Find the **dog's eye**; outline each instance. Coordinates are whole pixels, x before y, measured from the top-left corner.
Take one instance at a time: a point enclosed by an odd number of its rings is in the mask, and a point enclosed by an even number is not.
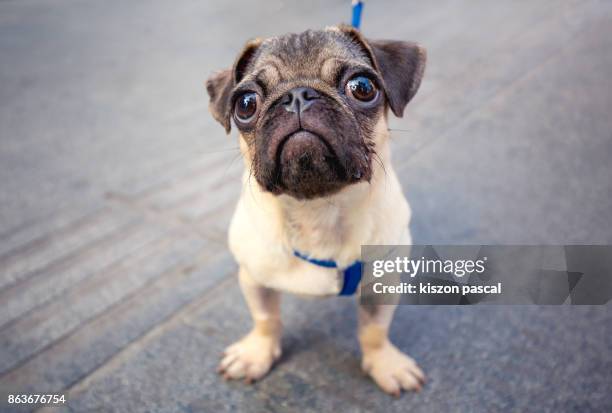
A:
[[[376,86],[371,79],[365,76],[356,76],[347,82],[346,89],[347,94],[351,95],[356,99],[363,102],[370,102],[374,100],[378,95],[378,90]]]
[[[247,123],[252,120],[257,111],[258,95],[254,92],[248,92],[243,94],[236,100],[235,107],[235,117],[239,122],[243,123]]]

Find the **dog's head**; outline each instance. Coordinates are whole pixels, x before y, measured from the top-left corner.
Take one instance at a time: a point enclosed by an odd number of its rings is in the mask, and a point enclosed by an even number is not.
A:
[[[416,93],[421,81],[426,61],[426,51],[414,43],[399,41],[374,41],[365,39],[355,28],[340,26],[318,31],[310,31],[262,40],[258,39],[248,42],[231,68],[211,76],[207,82],[211,114],[230,132],[232,118],[245,143],[253,174],[263,189],[276,194],[286,194],[301,199],[309,199],[332,194],[353,183],[370,180],[372,176],[372,159],[376,149],[375,127],[386,115],[388,107],[400,118],[406,105]]]

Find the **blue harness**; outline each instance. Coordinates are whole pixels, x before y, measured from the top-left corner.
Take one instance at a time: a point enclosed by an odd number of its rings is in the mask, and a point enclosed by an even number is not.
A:
[[[343,279],[343,285],[341,290],[338,295],[345,296],[353,295],[356,291],[362,277],[362,272],[363,264],[360,260],[356,262],[343,270],[342,269]],[[321,260],[312,258],[294,249],[294,256],[315,265],[326,268],[339,268],[336,262],[332,260]]]

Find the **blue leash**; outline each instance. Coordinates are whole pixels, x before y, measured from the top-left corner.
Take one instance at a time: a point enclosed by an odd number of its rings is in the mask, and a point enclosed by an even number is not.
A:
[[[342,288],[338,295],[343,296],[353,295],[357,289],[362,277],[362,271],[363,265],[361,261],[357,261],[342,271],[344,280]],[[339,268],[336,262],[332,260],[321,260],[310,257],[294,249],[294,256],[299,258],[312,264],[326,268]]]
[[[357,29],[361,28],[360,27],[362,10],[363,10],[363,2],[360,0],[353,0],[352,3],[352,26]]]

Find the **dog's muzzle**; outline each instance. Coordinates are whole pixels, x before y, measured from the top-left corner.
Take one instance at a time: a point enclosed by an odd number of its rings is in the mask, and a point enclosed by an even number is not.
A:
[[[260,160],[257,178],[264,188],[276,194],[286,193],[299,199],[308,199],[332,194],[347,185],[369,176],[369,166],[360,137],[359,130],[351,119],[338,108],[337,104],[314,89],[306,87],[297,87],[286,92],[269,111],[267,120],[262,128],[259,152]]]

